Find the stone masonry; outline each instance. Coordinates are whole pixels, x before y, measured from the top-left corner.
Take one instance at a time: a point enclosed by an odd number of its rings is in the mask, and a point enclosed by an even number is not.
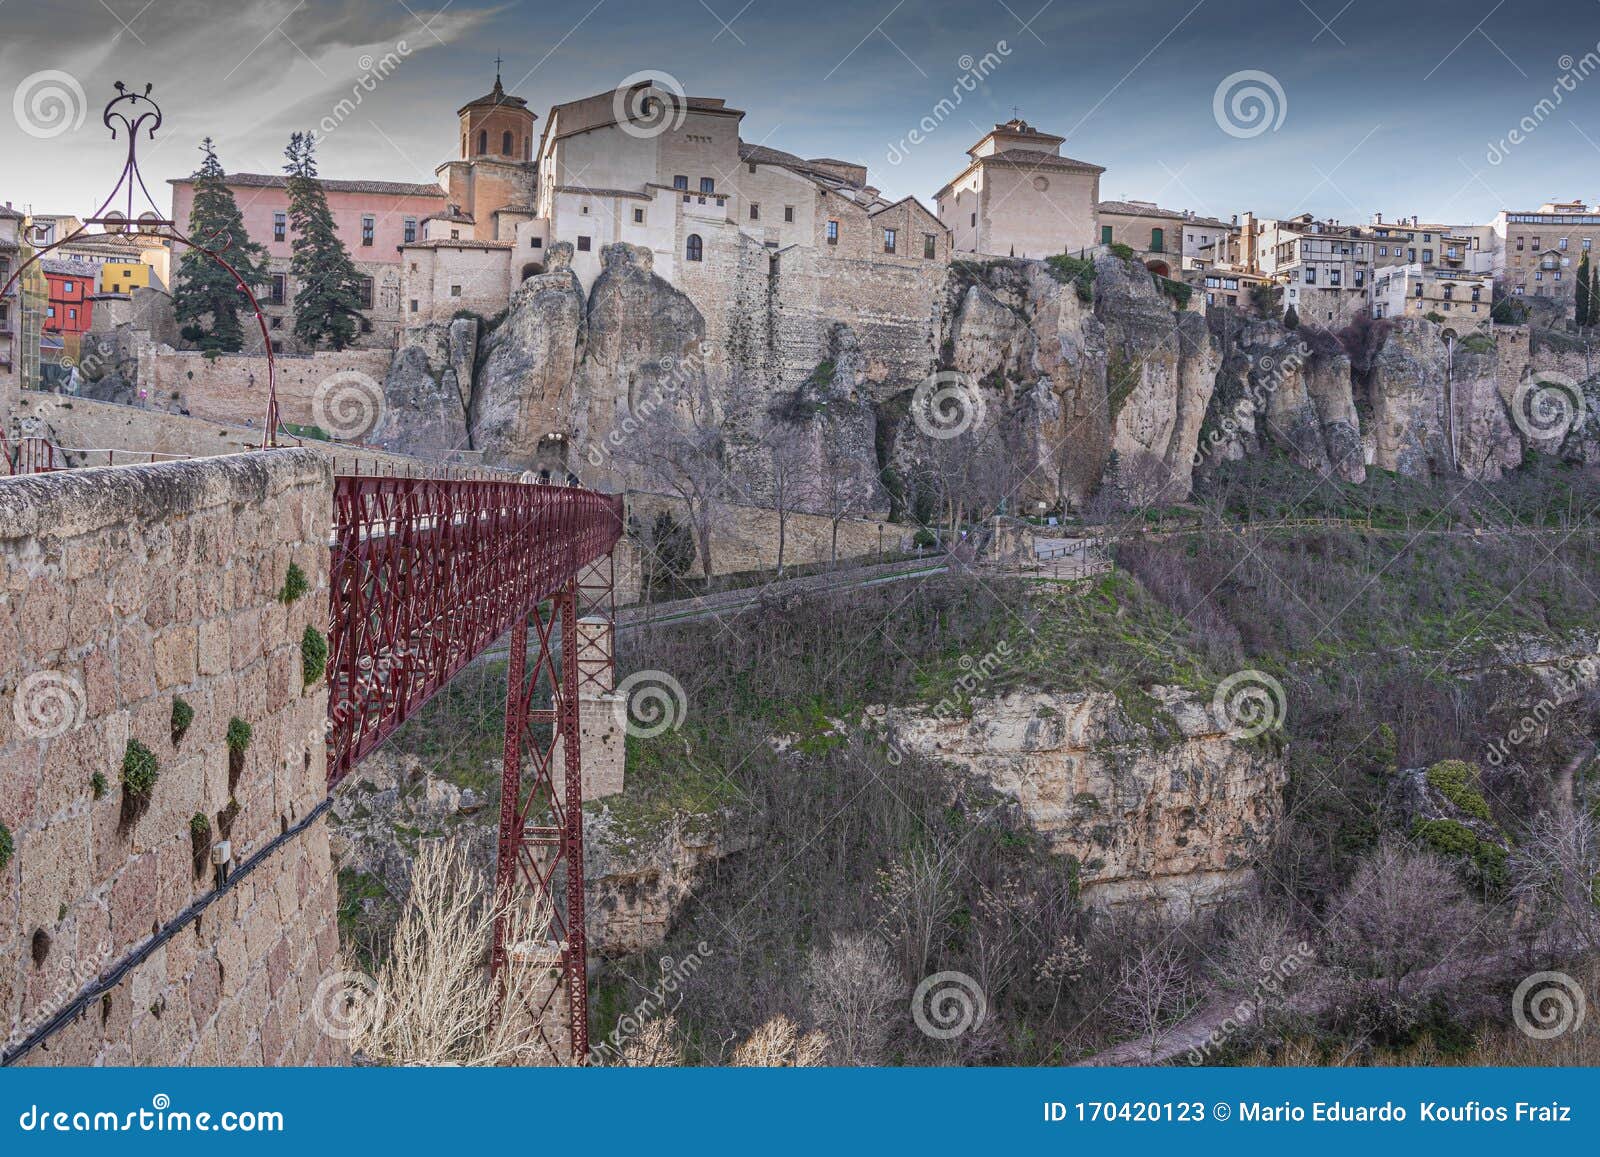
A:
[[[325,797],[325,685],[304,685],[301,642],[308,625],[325,631],[332,475],[328,460],[308,450],[286,450],[158,465],[94,469],[0,481],[0,815],[15,848],[0,874],[0,1036],[9,1050],[214,891],[216,846],[227,840],[235,869],[305,819]],[[320,979],[333,969],[337,951],[336,898],[325,820],[320,817],[278,847],[23,1060],[28,1064],[308,1064],[343,1060],[341,1044],[319,1033],[309,1012]],[[141,808],[124,785],[125,758],[136,742],[157,759],[160,773]],[[231,758],[225,738],[235,718],[252,728],[242,758]],[[306,576],[306,588],[290,601],[281,598],[291,563]],[[182,736],[174,740],[174,701],[180,697],[194,712]]]

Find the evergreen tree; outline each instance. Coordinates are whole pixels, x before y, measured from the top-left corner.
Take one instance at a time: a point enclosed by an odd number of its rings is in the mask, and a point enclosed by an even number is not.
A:
[[[243,330],[238,310],[247,302],[239,288],[241,282],[255,290],[268,282],[266,249],[249,240],[235,197],[225,183],[225,174],[209,137],[202,142],[203,162],[194,176],[194,197],[187,234],[195,243],[219,251],[238,273],[237,279],[208,255],[191,246],[181,254],[173,290],[175,316],[182,328],[182,336],[203,351],[238,352],[243,346]]]
[[[1592,280],[1589,256],[1585,253],[1579,263],[1576,276],[1574,320],[1577,326],[1581,328],[1592,325],[1594,321],[1593,280]]]
[[[297,340],[313,349],[324,343],[336,351],[352,344],[358,331],[359,276],[348,252],[337,233],[323,190],[316,178],[313,134],[294,132],[286,150],[289,200],[288,218],[293,231],[291,272],[297,283],[294,305],[296,316],[294,333]]]
[[[1600,268],[1591,267],[1589,286],[1589,311],[1587,323],[1591,327],[1600,325]]]
[[[1296,329],[1300,324],[1300,318],[1294,305],[1290,305],[1286,311],[1283,320],[1284,326],[1289,329]]]

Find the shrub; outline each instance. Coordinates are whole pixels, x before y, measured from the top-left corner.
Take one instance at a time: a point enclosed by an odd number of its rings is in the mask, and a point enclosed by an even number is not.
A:
[[[1115,256],[1124,261],[1130,261],[1134,259],[1135,254],[1133,248],[1123,243],[1112,243],[1109,247],[1110,252]]]
[[[226,734],[226,744],[230,753],[241,754],[248,749],[253,737],[253,729],[249,723],[237,717],[232,717],[229,722]]]
[[[1434,764],[1425,774],[1426,782],[1462,812],[1476,819],[1493,822],[1493,818],[1486,800],[1478,787],[1479,773],[1475,766],[1459,760],[1446,760]]]
[[[108,783],[103,772],[97,771],[91,776],[90,785],[93,798],[98,800],[104,797],[108,789]]]
[[[5,870],[12,858],[14,851],[14,843],[12,835],[8,827],[0,822],[0,871]]]
[[[189,825],[194,873],[196,877],[203,876],[209,860],[211,827],[208,818],[203,813],[196,813],[191,819]]]
[[[1436,311],[1430,311],[1425,315],[1425,319],[1432,323],[1441,325],[1445,323],[1446,319],[1442,314]]]
[[[1290,305],[1284,315],[1283,322],[1285,327],[1292,330],[1298,328],[1300,324],[1300,318],[1294,305]]]
[[[178,744],[186,733],[194,718],[194,710],[182,697],[174,697],[171,715],[171,738],[174,745]]]
[[[310,687],[321,679],[325,671],[328,654],[328,647],[326,639],[315,627],[308,625],[303,634],[301,644],[302,668],[304,685]]]
[[[310,584],[304,571],[296,563],[290,563],[287,569],[284,584],[278,595],[279,601],[288,606],[305,595],[310,588]]]
[[[1167,296],[1173,300],[1177,309],[1186,309],[1192,296],[1193,288],[1188,283],[1178,280],[1157,275],[1155,279],[1160,290]]]
[[[148,801],[159,778],[159,764],[153,752],[138,740],[130,739],[126,747],[121,770],[122,787],[127,795],[137,800]]]
[[[1065,254],[1048,256],[1045,260],[1052,276],[1059,282],[1073,285],[1080,301],[1088,303],[1093,302],[1093,287],[1095,272],[1093,261],[1085,258],[1075,258]]]

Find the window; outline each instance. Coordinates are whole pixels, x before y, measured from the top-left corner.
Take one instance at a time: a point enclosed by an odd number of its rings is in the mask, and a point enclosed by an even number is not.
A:
[[[633,208],[633,221],[637,224],[642,224],[645,220],[645,211],[641,208]]]
[[[1342,270],[1332,267],[1329,271],[1329,282],[1331,286],[1337,286],[1341,285]]]
[[[794,220],[794,206],[790,205],[786,205],[784,209],[784,221],[791,224]]]
[[[477,151],[479,155],[487,154],[488,150],[488,139],[486,130],[480,130],[478,137],[478,144]]]
[[[580,211],[581,215],[589,215],[590,207],[587,203],[581,205]]]
[[[462,294],[462,286],[459,284],[453,284],[450,286],[449,295],[452,297],[460,297]]]
[[[1113,243],[1113,227],[1108,225],[1102,225],[1101,230],[1101,238],[1100,243],[1104,245],[1109,245]]]
[[[371,215],[363,215],[361,219],[361,244],[365,247],[370,247],[374,244],[375,218]]]
[[[674,176],[673,181],[673,187],[677,190],[685,190],[689,189],[688,176],[679,174]]]
[[[530,238],[530,248],[537,249],[542,248],[542,238],[537,236]]]
[[[587,252],[591,250],[591,237],[586,235],[580,235],[577,239],[577,250],[581,252]]]
[[[407,244],[415,243],[417,236],[417,219],[414,217],[406,217],[403,224],[404,230],[404,242]]]
[[[703,258],[703,245],[702,238],[697,234],[692,234],[687,237],[685,257],[688,262],[700,262]]]
[[[409,312],[413,314],[418,313],[418,301],[412,298],[409,302]]]
[[[1417,250],[1414,248],[1408,248],[1408,262],[1414,262],[1417,260]]]
[[[708,177],[701,177],[699,184],[699,192],[702,194],[713,194],[715,191],[715,182],[714,178]]]
[[[285,240],[287,223],[286,212],[276,210],[273,215],[273,240],[280,242]]]
[[[1481,300],[1481,286],[1473,286],[1471,292],[1471,299],[1473,302],[1477,302]]]
[[[502,136],[501,149],[502,154],[508,156],[512,155],[513,149],[513,133],[508,130],[503,132]]]
[[[1424,263],[1432,263],[1434,258],[1432,249],[1424,249],[1422,259]]]
[[[1388,256],[1388,247],[1385,245],[1379,246],[1378,250],[1379,256]]]
[[[1591,250],[1591,239],[1586,237],[1582,239],[1581,246],[1584,251],[1587,252]],[[4,269],[0,269],[1,273]]]
[[[970,223],[972,227],[976,227],[976,215],[975,211],[970,214]]]
[[[286,302],[286,274],[271,274],[269,304],[281,306]]]
[[[1357,288],[1364,286],[1365,276],[1365,271],[1361,269],[1357,269],[1354,273],[1354,283]]]
[[[72,280],[68,280],[63,283],[63,291],[68,294],[74,293],[75,284]]]
[[[1537,236],[1531,237],[1531,249],[1534,251],[1539,251],[1541,246],[1541,239]]]
[[[897,230],[892,228],[885,228],[883,231],[883,242],[884,252],[888,254],[892,254],[896,253],[897,247]]]
[[[76,320],[77,316],[77,312],[75,308],[69,308],[68,313],[68,320]]]
[[[749,219],[753,221],[759,220],[759,203],[755,202],[751,202],[749,206]]]
[[[935,234],[928,233],[923,234],[923,253],[924,259],[932,260],[936,258],[937,254],[937,239]]]
[[[281,330],[283,321],[282,317],[275,316],[271,318],[270,327],[273,330]]]
[[[363,276],[358,279],[358,300],[361,308],[368,309],[373,308],[374,284],[373,277]]]
[[[839,236],[839,221],[830,219],[826,224],[826,240],[829,245],[837,245]]]
[[[452,228],[450,232],[450,238],[453,240],[460,240],[460,233],[459,229]]]
[[[1316,284],[1316,268],[1313,266],[1307,266],[1304,270],[1304,280],[1305,284],[1310,285]]]
[[[1567,250],[1568,246],[1568,238],[1563,237],[1558,240],[1558,248],[1563,251]]]

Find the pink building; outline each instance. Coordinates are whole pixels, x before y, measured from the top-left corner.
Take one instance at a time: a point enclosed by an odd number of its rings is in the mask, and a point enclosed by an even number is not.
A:
[[[337,231],[365,280],[363,345],[388,345],[400,321],[401,245],[421,239],[423,219],[446,209],[446,194],[439,185],[378,181],[323,180],[322,184]],[[282,352],[298,352],[292,337],[295,286],[289,272],[292,235],[288,221],[287,177],[279,175],[236,173],[227,178],[244,219],[250,239],[266,247],[273,280],[264,298],[275,345]],[[195,193],[192,177],[169,181],[173,188],[172,218],[181,232],[187,230]]]

